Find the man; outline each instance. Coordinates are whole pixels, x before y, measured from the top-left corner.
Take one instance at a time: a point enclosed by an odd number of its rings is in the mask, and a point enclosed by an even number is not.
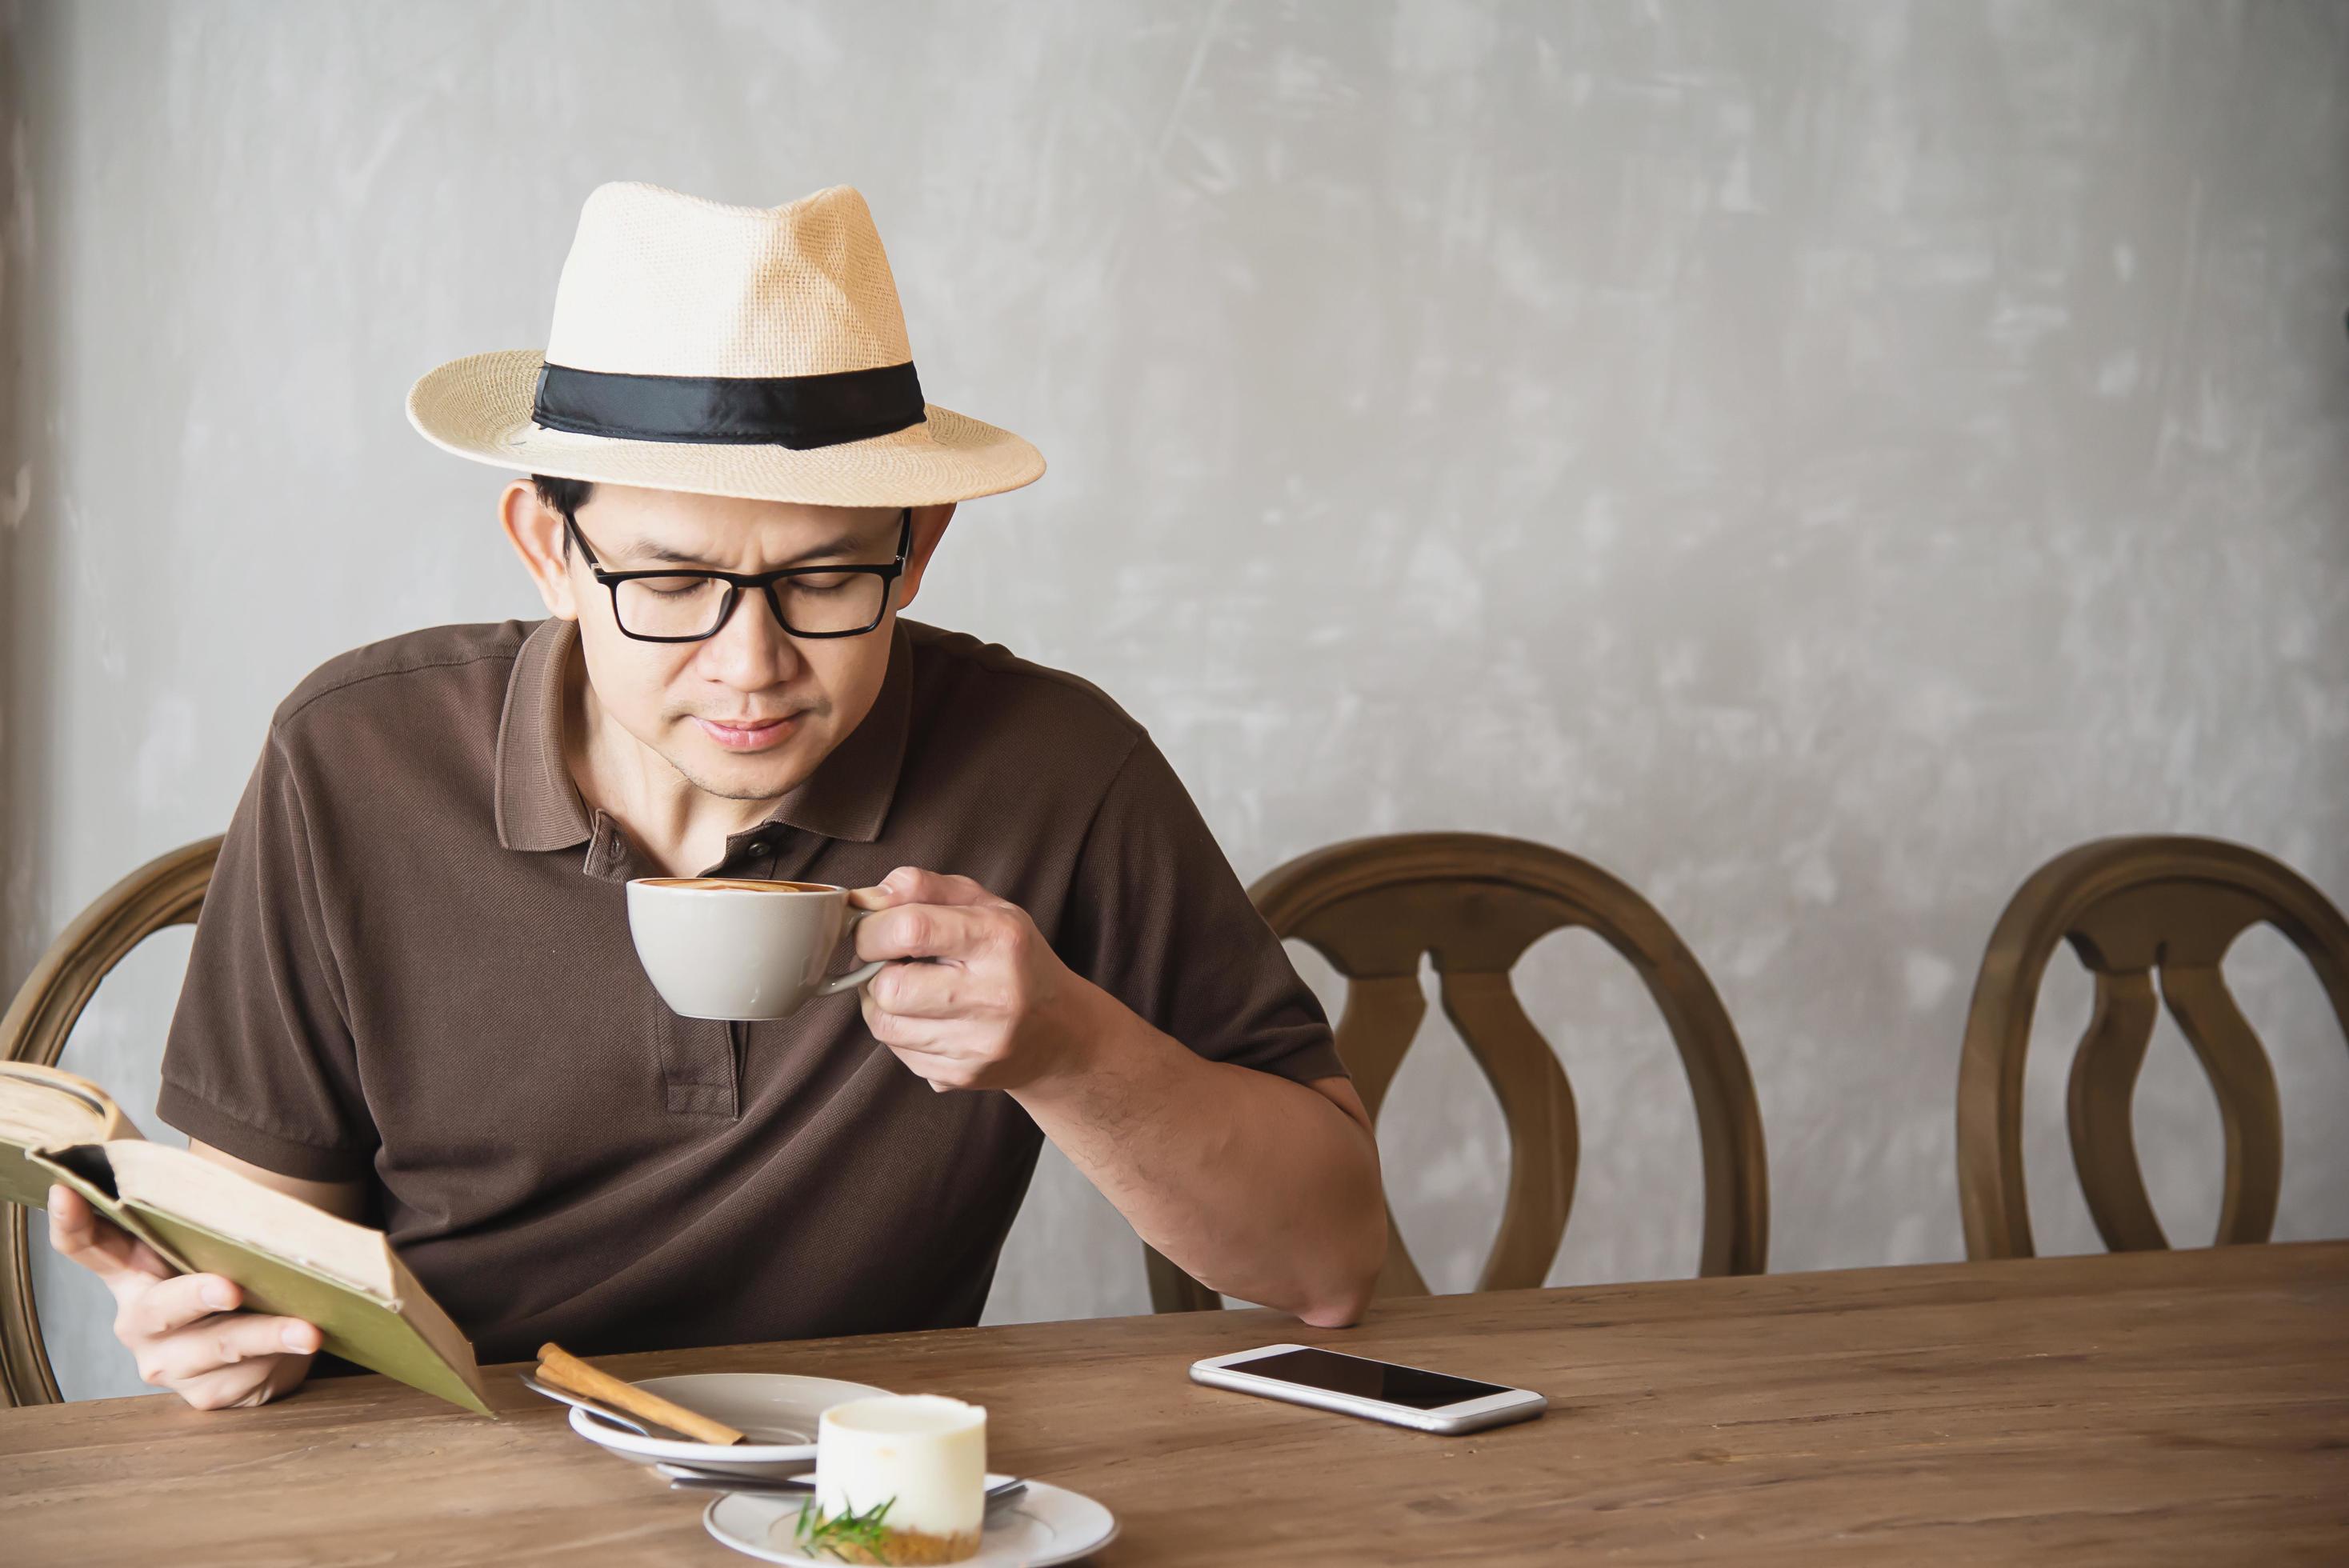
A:
[[[887,263],[862,197],[840,187],[771,211],[730,207],[641,184],[608,184],[591,194],[560,284],[548,351],[471,356],[427,375],[409,394],[410,420],[436,445],[523,474],[500,497],[502,524],[546,603],[548,621],[429,630],[356,651],[316,671],[279,707],[209,892],[165,1057],[160,1111],[205,1156],[338,1213],[378,1223],[489,1361],[522,1357],[550,1337],[587,1353],[973,1323],[1040,1144],[1049,1136],[1157,1249],[1209,1285],[1331,1326],[1360,1315],[1385,1247],[1374,1140],[1320,1015],[1146,734],[1095,689],[965,637],[903,621],[959,501],[1026,485],[1043,470],[1028,442],[922,400]],[[632,876],[698,874],[824,882],[859,888],[858,957],[891,961],[865,990],[751,1025],[681,1019],[659,1003],[628,944],[623,892]],[[230,1282],[170,1271],[62,1189],[52,1193],[52,1241],[106,1280],[142,1377],[204,1408],[259,1403],[298,1386],[320,1341],[312,1325],[242,1312]]]

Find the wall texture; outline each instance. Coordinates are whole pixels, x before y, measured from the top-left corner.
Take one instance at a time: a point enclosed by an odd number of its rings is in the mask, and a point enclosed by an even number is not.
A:
[[[5,975],[11,984],[69,914],[132,865],[224,822],[278,696],[329,654],[421,623],[534,613],[492,521],[496,475],[429,449],[400,415],[409,380],[458,353],[540,344],[581,198],[613,177],[767,204],[844,181],[866,191],[892,252],[926,387],[1035,438],[1054,466],[1032,490],[966,509],[922,608],[1099,681],[1154,730],[1245,876],[1339,836],[1449,826],[1524,834],[1593,857],[1649,893],[1707,963],[1747,1041],[1771,1145],[1775,1267],[1799,1269],[1957,1256],[1951,1100],[1960,1023],[1987,931],[2020,879],[2062,848],[2111,831],[2190,829],[2265,847],[2349,901],[2349,11],[2320,3],[1294,4],[939,5],[82,4],[5,6],[6,162],[0,211],[0,560],[6,571]],[[1684,1273],[1695,1257],[1694,1126],[1669,1044],[1630,978],[1585,938],[1556,937],[1527,959],[1524,988],[1577,1079],[1588,1124],[1583,1184],[1557,1280]],[[1498,1211],[1501,1123],[1464,1053],[1433,1025],[1382,1131],[1398,1211],[1436,1283],[1465,1285]],[[2349,1231],[2349,1060],[2306,970],[2276,938],[2251,936],[2229,970],[2289,1086],[2284,1235]],[[1007,1254],[995,1317],[1141,1310],[1143,1279],[1123,1224],[1064,1165],[1049,1164]],[[2217,1117],[2179,1040],[2164,1032],[2138,1109],[2157,1203],[2180,1239],[2205,1237],[2217,1210]],[[74,1059],[145,1104],[185,938],[142,954],[95,1009]],[[2033,1075],[2033,1194],[2049,1250],[2095,1246],[2063,1150],[2058,1050]],[[133,1388],[86,1281],[46,1283],[74,1391]],[[2085,1019],[2085,985],[2063,962],[2042,1011],[2055,1047]]]

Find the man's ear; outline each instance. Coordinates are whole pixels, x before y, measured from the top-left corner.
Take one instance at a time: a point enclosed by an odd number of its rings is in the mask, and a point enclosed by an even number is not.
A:
[[[512,482],[502,493],[499,502],[501,520],[507,537],[533,581],[549,613],[559,619],[577,620],[578,610],[562,514],[540,501],[534,485],[525,478]]]
[[[938,505],[918,506],[912,509],[912,528],[907,560],[895,603],[900,609],[913,602],[927,566],[959,503],[950,502]]]

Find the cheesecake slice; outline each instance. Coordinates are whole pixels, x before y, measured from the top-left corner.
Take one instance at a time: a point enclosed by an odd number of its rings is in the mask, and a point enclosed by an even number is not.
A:
[[[957,1562],[978,1553],[985,1511],[986,1409],[942,1395],[883,1396],[852,1401],[824,1410],[819,1423],[814,1498],[793,1530],[795,1548],[852,1563],[931,1564]]]

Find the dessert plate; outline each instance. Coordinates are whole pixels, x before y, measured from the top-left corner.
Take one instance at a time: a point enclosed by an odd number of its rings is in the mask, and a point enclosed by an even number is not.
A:
[[[586,1410],[573,1408],[568,1418],[573,1431],[624,1458],[647,1466],[667,1460],[698,1469],[757,1478],[800,1474],[814,1467],[817,1424],[823,1409],[846,1401],[885,1394],[888,1391],[846,1381],[785,1375],[716,1373],[653,1377],[641,1380],[637,1386],[745,1433],[745,1442],[729,1446],[648,1437],[623,1429]]]
[[[979,1553],[958,1562],[954,1568],[1044,1568],[1077,1559],[1108,1545],[1118,1533],[1117,1521],[1106,1507],[1081,1494],[1030,1479],[1024,1495],[988,1511]],[[793,1548],[792,1539],[800,1511],[812,1500],[749,1493],[730,1493],[712,1501],[703,1515],[706,1531],[719,1542],[753,1558],[794,1568],[838,1568],[837,1558],[806,1556]],[[989,1484],[1004,1478],[989,1475]]]

